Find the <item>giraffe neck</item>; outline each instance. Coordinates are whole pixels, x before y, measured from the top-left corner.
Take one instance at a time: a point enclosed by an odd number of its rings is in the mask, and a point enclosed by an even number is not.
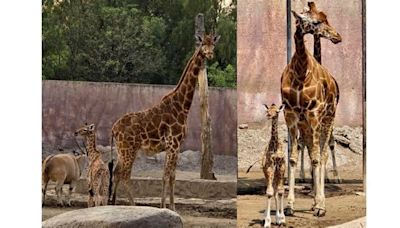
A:
[[[305,46],[304,39],[304,35],[301,30],[301,29],[298,25],[295,33],[294,37],[296,48],[295,54],[294,55],[292,59],[293,61],[293,66],[298,78],[305,78],[309,62],[308,59],[308,54]]]
[[[278,117],[273,117],[271,121],[271,135],[269,143],[269,151],[274,151],[274,153],[277,149],[279,141],[278,134]]]
[[[205,56],[200,52],[200,48],[197,48],[195,52],[188,62],[175,89],[172,92],[168,97],[174,101],[173,103],[175,107],[178,111],[183,111],[183,113],[188,114],[191,105],[195,90],[196,86],[197,80],[200,70],[204,69],[205,65]]]
[[[319,36],[315,35],[314,36],[314,50],[313,54],[315,59],[316,59],[318,63],[322,64],[321,53],[322,52],[321,47],[321,40]]]
[[[86,136],[86,147],[88,154],[89,161],[91,162],[95,160],[99,157],[100,153],[96,150],[96,135],[95,133],[91,133]]]

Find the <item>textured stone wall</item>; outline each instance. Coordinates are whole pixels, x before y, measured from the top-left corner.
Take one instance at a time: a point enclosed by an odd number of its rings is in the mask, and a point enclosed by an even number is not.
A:
[[[95,123],[97,127],[97,143],[101,145],[110,145],[110,135],[112,124],[125,113],[137,111],[152,107],[155,104],[159,102],[162,97],[174,88],[174,86],[148,85],[110,83],[81,82],[59,81],[43,81],[42,86],[42,143],[44,148],[49,149],[60,147],[65,148],[75,148],[73,132],[85,122],[91,123]],[[212,148],[215,154],[237,156],[237,150],[236,129],[237,123],[236,100],[236,90],[228,89],[210,88],[209,101],[210,109],[210,113],[212,120]],[[196,92],[188,118],[188,133],[183,148],[184,150],[188,149],[200,151],[201,147],[200,136],[200,113],[198,92]]]
[[[238,32],[237,36],[238,50],[238,119],[239,123],[262,121],[264,112],[262,103],[280,103],[280,80],[282,72],[286,65],[286,0],[240,0],[238,4]],[[322,63],[337,80],[340,88],[340,100],[337,112],[336,125],[344,125],[357,126],[362,125],[362,27],[361,0],[338,0],[334,1],[324,0],[315,0],[318,9],[327,13],[330,24],[342,35],[342,42],[336,45],[327,40],[322,39]],[[308,2],[305,0],[292,0],[292,10],[301,11]],[[311,35],[306,35],[306,42],[308,49],[312,53],[313,40]],[[295,33],[294,20],[292,16],[292,35]],[[294,53],[294,43],[292,39],[292,48]]]

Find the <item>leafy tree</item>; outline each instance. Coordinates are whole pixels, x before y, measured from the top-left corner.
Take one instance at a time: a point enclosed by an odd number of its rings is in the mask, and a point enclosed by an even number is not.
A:
[[[227,83],[220,83],[221,74],[228,77],[235,75],[236,61],[236,10],[233,6],[229,11],[222,7],[219,0],[98,0],[81,1],[76,0],[62,1],[42,0],[43,34],[42,79],[104,81],[167,84],[175,84],[178,80],[186,63],[194,49],[194,17],[200,12],[205,14],[207,31],[216,31],[223,36],[216,48],[216,58],[208,64],[216,69],[209,70],[211,86],[234,86],[234,79],[232,85],[232,78],[226,79]]]

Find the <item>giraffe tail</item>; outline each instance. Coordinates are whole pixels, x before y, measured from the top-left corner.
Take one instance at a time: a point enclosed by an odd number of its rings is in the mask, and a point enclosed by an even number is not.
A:
[[[110,160],[108,164],[109,176],[109,190],[108,188],[109,193],[109,197],[111,197],[112,190],[113,170],[113,162],[114,162],[112,154],[113,150],[113,134],[111,134],[111,145],[110,156]]]
[[[256,161],[251,165],[250,165],[246,172],[246,175],[248,173],[255,164],[261,160],[262,159],[260,159]]]

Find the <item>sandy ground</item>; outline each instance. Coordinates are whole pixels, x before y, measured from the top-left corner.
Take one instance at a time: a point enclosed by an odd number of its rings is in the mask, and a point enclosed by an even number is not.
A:
[[[345,195],[326,198],[327,212],[325,217],[315,218],[310,210],[312,199],[310,198],[297,198],[295,204],[295,213],[293,217],[286,216],[286,227],[300,227],[305,228],[326,227],[331,225],[340,224],[365,216],[365,197],[356,195]],[[263,227],[263,214],[265,209],[266,201],[265,196],[257,195],[243,195],[238,197],[238,214],[237,227]],[[272,221],[275,222],[274,211],[272,211],[271,214]],[[272,210],[276,208],[273,202]],[[273,225],[274,228],[279,226]]]
[[[326,199],[327,213],[325,217],[319,218],[314,217],[310,209],[313,201],[309,183],[296,184],[295,197],[296,195],[295,209],[296,211],[294,217],[286,217],[286,227],[325,227],[340,224],[362,217],[366,215],[366,201],[365,196],[361,193],[363,189],[361,181],[346,179],[345,183],[341,184],[326,184]],[[239,188],[241,188],[241,195],[238,196],[237,201],[238,218],[237,223],[238,227],[262,227],[263,223],[263,215],[266,205],[266,198],[264,194],[263,174],[259,171],[254,171],[247,174],[243,172],[239,172]],[[272,210],[275,210],[275,204],[272,202]],[[275,222],[275,217],[272,215],[272,221]],[[270,214],[274,215],[274,211]],[[287,197],[287,190],[285,197]],[[284,203],[286,205],[286,198]],[[348,174],[343,176],[347,177]]]
[[[236,206],[236,199],[218,200],[189,199],[175,198],[177,212],[183,217],[184,227],[236,227],[236,215],[237,211]],[[56,206],[56,198],[54,189],[49,189],[46,198],[45,206],[42,209],[42,221],[57,215],[73,210],[81,209],[86,207],[87,195],[74,193],[72,196],[72,207],[65,207],[61,208]],[[136,198],[135,202],[137,206],[147,206],[160,207],[160,198],[156,198],[149,197],[147,198]],[[129,205],[127,198],[119,198],[117,201],[117,205]],[[67,193],[67,186],[64,186],[63,191]]]
[[[366,200],[364,195],[359,193],[363,191],[362,158],[360,151],[360,140],[362,136],[360,128],[352,128],[345,126],[336,129],[337,139],[344,141],[348,140],[353,147],[338,142],[336,145],[336,155],[339,174],[343,182],[340,184],[326,183],[325,188],[327,212],[325,217],[318,218],[313,216],[312,211],[310,210],[313,200],[310,188],[311,178],[309,166],[309,158],[306,152],[305,157],[305,165],[306,183],[296,183],[295,198],[295,215],[292,217],[286,217],[286,227],[325,227],[340,224],[362,217],[366,215]],[[249,129],[238,129],[238,186],[237,211],[238,215],[237,222],[238,227],[263,227],[263,214],[266,206],[265,187],[264,177],[259,164],[256,164],[248,174],[244,173],[251,163],[259,159],[268,142],[269,138],[270,126],[264,123],[259,124],[249,124]],[[287,144],[285,140],[287,134],[285,126],[281,125],[279,129],[279,136],[286,152]],[[330,157],[327,165],[328,171],[328,175],[332,180],[332,162]],[[299,160],[296,177],[299,178],[300,161]],[[275,221],[274,212],[273,210],[271,218],[273,222]],[[275,211],[275,204],[273,199],[272,208]],[[286,190],[284,204],[286,204],[287,191]]]

